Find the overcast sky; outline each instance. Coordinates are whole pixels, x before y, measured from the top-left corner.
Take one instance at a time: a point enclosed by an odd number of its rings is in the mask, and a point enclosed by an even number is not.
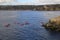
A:
[[[51,4],[60,4],[60,0],[0,0],[0,5],[38,5]]]

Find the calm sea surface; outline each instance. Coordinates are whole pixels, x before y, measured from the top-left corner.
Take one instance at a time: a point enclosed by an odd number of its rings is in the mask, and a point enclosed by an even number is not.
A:
[[[56,32],[52,32],[47,30],[43,27],[42,28],[41,23],[45,22],[44,23],[46,22],[51,18],[58,16],[60,16],[60,11],[0,11],[0,40],[60,40],[60,33]],[[5,25],[10,24],[8,27]]]

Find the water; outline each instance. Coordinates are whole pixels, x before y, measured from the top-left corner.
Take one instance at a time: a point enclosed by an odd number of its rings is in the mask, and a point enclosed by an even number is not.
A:
[[[60,33],[56,32],[52,32],[47,30],[43,27],[41,25],[42,22],[46,23],[44,22],[46,22],[51,18],[58,16],[60,16],[60,11],[0,11],[0,40],[60,40]],[[7,27],[3,26],[6,24],[7,24],[8,23],[11,25]],[[27,23],[27,24],[24,23],[28,22]],[[16,23],[17,21],[17,25]]]

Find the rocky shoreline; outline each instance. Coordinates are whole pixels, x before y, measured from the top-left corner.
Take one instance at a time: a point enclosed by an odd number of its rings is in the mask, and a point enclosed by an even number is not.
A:
[[[60,16],[53,18],[48,21],[49,22],[42,25],[43,26],[47,29],[49,29],[55,31],[60,31]]]
[[[0,5],[0,10],[32,10],[37,11],[35,10],[40,11],[59,11],[60,9],[60,4],[54,4],[50,5]]]

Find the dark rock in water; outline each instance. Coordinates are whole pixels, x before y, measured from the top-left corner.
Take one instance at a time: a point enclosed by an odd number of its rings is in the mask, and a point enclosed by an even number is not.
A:
[[[56,31],[60,31],[60,16],[53,18],[48,21],[49,22],[42,25],[43,26],[48,29],[50,29]]]
[[[9,27],[10,25],[11,24],[6,24],[5,27]]]
[[[25,22],[25,25],[29,25],[30,23],[29,22]]]
[[[20,24],[20,26],[24,26],[24,24]]]

